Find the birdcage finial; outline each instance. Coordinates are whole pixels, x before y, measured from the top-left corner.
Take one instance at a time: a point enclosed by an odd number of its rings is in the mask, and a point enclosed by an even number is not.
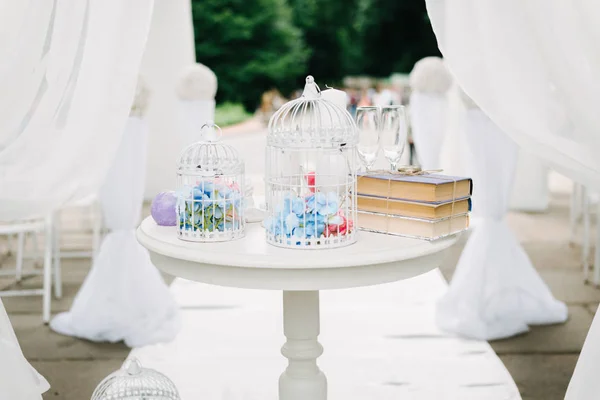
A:
[[[315,83],[314,77],[310,75],[306,77],[306,82],[302,96],[308,99],[315,99],[320,97],[320,93],[321,93],[319,86]]]
[[[142,368],[141,364],[137,358],[133,357],[134,358],[127,359],[123,365],[123,369],[130,375],[136,375],[142,372]]]
[[[219,140],[223,136],[222,131],[220,127],[211,120],[207,120],[200,128],[201,136],[201,140],[209,142],[214,142]]]

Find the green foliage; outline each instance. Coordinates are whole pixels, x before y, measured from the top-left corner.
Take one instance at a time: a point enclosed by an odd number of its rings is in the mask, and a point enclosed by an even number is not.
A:
[[[360,6],[363,11],[357,24],[362,45],[361,58],[362,73],[375,76],[387,76],[395,72],[409,72],[417,61],[426,56],[440,56],[435,36],[428,18],[424,0],[361,0]]]
[[[386,77],[393,73],[405,73],[411,70],[415,62],[424,57],[440,54],[426,11],[424,0],[192,0],[197,60],[213,69],[219,80],[218,102],[226,101],[242,103],[247,110],[254,110],[259,103],[263,92],[276,88],[286,96],[293,90],[301,87],[306,75],[313,75],[321,86],[338,84],[346,75],[366,75]]]
[[[293,10],[294,22],[302,31],[307,45],[311,52],[308,64],[307,74],[314,75],[318,82],[332,84],[339,81],[352,70],[355,59],[359,54],[357,45],[358,41],[358,33],[354,25],[358,11],[357,6],[359,0],[288,0]]]
[[[215,123],[221,127],[225,127],[231,125],[237,124],[246,120],[252,117],[252,114],[247,112],[241,103],[234,103],[226,102],[217,106],[215,112]]]
[[[263,92],[275,87],[285,92],[293,90],[296,78],[304,74],[308,52],[303,42],[301,33],[292,23],[291,11],[285,0],[192,0],[192,7],[195,33],[197,61],[209,66],[217,75],[219,82],[217,101],[225,100],[242,103],[249,110],[254,110],[259,103]]]

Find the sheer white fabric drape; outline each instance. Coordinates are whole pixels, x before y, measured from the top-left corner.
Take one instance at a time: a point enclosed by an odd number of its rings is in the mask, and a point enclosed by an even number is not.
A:
[[[176,181],[174,171],[174,163],[180,153],[180,143],[177,139],[177,98],[175,88],[182,69],[195,61],[194,40],[194,34],[190,0],[156,0],[147,46],[143,59],[140,72],[145,78],[152,90],[153,96],[148,110],[146,119],[149,125],[148,160],[146,172],[145,199],[151,199],[160,192],[174,188]]]
[[[512,0],[482,2],[475,0],[427,0],[428,11],[439,45],[447,65],[464,90],[499,127],[522,147],[538,156],[558,170],[589,186],[600,187],[600,159],[597,155],[600,145],[600,115],[597,111],[597,97],[600,92],[600,80],[596,78],[600,67],[600,3],[587,0],[534,0],[530,1]]]
[[[473,108],[466,111],[465,134],[469,155],[468,172],[474,183],[474,204],[479,220],[462,253],[447,293],[439,302],[436,316],[438,324],[442,329],[479,339],[488,340],[511,336],[528,330],[528,325],[535,324],[564,322],[568,316],[566,306],[554,298],[531,264],[529,259],[505,221],[517,160],[518,149],[515,143],[500,131],[494,123],[479,109]]]
[[[0,302],[0,390],[1,398],[10,399],[35,400],[42,400],[41,394],[49,389],[49,383],[33,369],[26,360],[23,355],[9,320],[8,316]]]
[[[548,209],[550,198],[548,178],[549,168],[540,161],[540,159],[524,149],[520,149],[517,164],[517,171],[513,191],[513,195],[510,201],[510,209],[517,211],[542,212]]]
[[[149,25],[152,8],[152,0],[91,0],[77,1],[57,0],[40,2],[26,1],[3,1],[0,13],[2,32],[0,44],[0,57],[3,61],[0,71],[0,193],[0,220],[12,220],[44,215],[70,200],[84,197],[95,191],[101,183],[110,164],[112,154],[116,151],[134,93],[139,68]]]
[[[180,325],[178,307],[160,274],[151,262],[148,252],[136,240],[135,229],[139,223],[143,201],[144,183],[144,171],[147,143],[147,126],[141,118],[132,117],[128,120],[121,144],[100,193],[105,225],[110,231],[105,238],[91,270],[77,295],[69,312],[59,314],[51,322],[51,328],[60,333],[96,341],[116,342],[123,339],[130,348],[172,340],[178,332]]]
[[[418,160],[422,168],[428,170],[441,168],[441,151],[444,140],[445,127],[448,105],[446,94],[417,92],[413,92],[410,97],[410,118],[413,138]]]
[[[441,50],[449,67],[460,84],[494,122],[523,148],[537,155],[558,171],[592,188],[600,189],[600,114],[597,109],[600,81],[597,76],[600,69],[600,3],[588,0],[535,0],[529,1],[513,0],[491,1],[465,0],[427,0],[428,12]],[[566,398],[570,400],[596,399],[600,388],[597,372],[600,362],[600,318],[597,313],[576,367]]]
[[[71,200],[85,197],[100,186],[119,143],[134,93],[138,71],[149,27],[153,0],[89,0],[19,1],[1,0],[0,5],[0,117],[0,220],[7,221],[44,216]],[[0,300],[0,393],[6,398],[24,400],[40,400],[42,392],[48,390],[48,384],[32,370],[23,357],[4,309]]]

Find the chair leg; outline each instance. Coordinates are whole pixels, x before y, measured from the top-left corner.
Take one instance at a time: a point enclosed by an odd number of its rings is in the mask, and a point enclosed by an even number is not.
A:
[[[16,264],[16,268],[15,273],[16,281],[19,282],[22,280],[23,263],[24,257],[24,252],[25,232],[19,232],[17,236],[17,245]]]
[[[589,197],[584,189],[581,194],[582,194],[582,203],[581,210],[583,222],[583,231],[582,254],[582,260],[584,276],[584,281],[589,281],[590,259],[590,210]]]
[[[51,215],[46,218],[45,237],[44,257],[43,276],[43,321],[46,325],[50,322],[51,310],[51,297],[52,275],[52,264],[53,236],[53,216]]]
[[[52,230],[52,247],[53,261],[54,283],[54,294],[57,299],[62,298],[62,283],[61,260],[60,237],[60,222],[59,215],[55,214],[53,219]]]
[[[13,235],[11,234],[10,233],[7,237],[7,255],[12,255],[13,249]]]
[[[598,220],[596,224],[596,238],[595,255],[594,260],[593,281],[594,285],[598,286],[600,283],[600,220]],[[600,218],[600,204],[599,202],[597,212],[597,218]]]
[[[101,208],[99,203],[95,203],[92,207],[92,211],[91,215],[92,219],[92,254],[92,259],[94,262],[100,247],[101,239],[101,235],[103,220],[101,213]]]
[[[40,232],[33,232],[31,237],[32,241],[32,245],[33,249],[32,252],[35,256],[33,258],[36,265],[39,260],[40,262],[41,255],[42,253],[40,252],[38,236]]]
[[[576,243],[577,224],[582,208],[581,210],[583,199],[582,190],[582,186],[578,183],[573,182],[573,190],[571,196],[570,212],[569,217],[570,239],[570,244],[572,245]]]

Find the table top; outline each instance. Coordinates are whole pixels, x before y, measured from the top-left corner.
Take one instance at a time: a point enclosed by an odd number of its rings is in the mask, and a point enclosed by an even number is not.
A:
[[[456,242],[457,234],[431,242],[420,240],[367,232],[360,232],[356,243],[342,248],[309,250],[279,248],[268,244],[265,239],[265,230],[257,223],[247,224],[245,237],[234,241],[213,243],[186,242],[177,237],[175,227],[157,226],[152,217],[147,217],[137,230],[138,241],[149,250],[154,264],[165,272],[188,279],[228,286],[264,289],[309,290],[362,286],[405,279],[424,273],[438,266],[441,252]]]

